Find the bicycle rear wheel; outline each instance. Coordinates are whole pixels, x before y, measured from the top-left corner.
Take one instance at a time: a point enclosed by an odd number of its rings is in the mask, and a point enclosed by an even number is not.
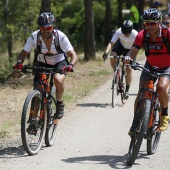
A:
[[[52,95],[48,104],[47,105],[47,115],[48,113],[47,122],[48,122],[46,130],[45,139],[46,146],[49,147],[53,145],[55,141],[56,137],[56,132],[57,126],[56,122],[54,125],[53,121],[54,119],[54,115],[56,111],[56,89],[54,86],[52,89],[51,95]]]
[[[161,134],[161,131],[158,130],[158,127],[160,123],[160,119],[159,104],[158,99],[155,105],[153,119],[153,125],[152,127],[148,129],[148,133],[147,137],[148,135],[147,142],[147,154],[151,155],[155,153],[157,149],[159,142]]]
[[[112,83],[112,107],[114,108],[116,104],[117,97],[118,93],[118,83],[120,78],[119,71],[120,70],[115,70],[114,75],[114,77]]]
[[[45,107],[44,106],[44,111],[43,118],[40,117],[42,117],[40,114],[41,110],[42,98],[39,90],[32,90],[28,95],[24,103],[22,112],[21,123],[21,134],[23,146],[25,151],[30,155],[34,155],[38,153],[41,148],[45,134],[47,118]],[[36,113],[33,114],[37,116],[35,117],[34,115],[34,121],[35,129],[36,133],[28,132],[28,128],[31,122],[31,114],[30,116],[31,111],[34,111],[34,113],[36,109]]]
[[[139,151],[145,134],[146,134],[147,130],[148,123],[149,119],[151,105],[151,101],[147,99],[144,99],[141,104],[140,107],[139,112],[135,114],[139,114],[137,122],[137,127],[135,131],[132,136],[128,152],[127,164],[131,166],[133,165],[137,157]]]
[[[126,89],[126,85],[125,72],[126,74],[125,69],[123,64],[122,68],[121,79],[120,83],[121,82],[120,86],[121,92],[121,98],[122,104],[125,104],[127,100],[124,96]]]

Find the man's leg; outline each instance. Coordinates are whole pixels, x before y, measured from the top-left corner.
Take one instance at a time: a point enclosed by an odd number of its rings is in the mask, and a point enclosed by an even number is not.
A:
[[[169,96],[167,90],[169,86],[169,82],[168,78],[164,77],[161,77],[158,82],[157,89],[159,95],[158,98],[161,106],[162,112],[161,120],[160,125],[160,130],[163,131],[167,129],[168,127],[169,122],[168,111],[168,104]]]
[[[131,84],[132,78],[132,70],[130,66],[126,66],[126,88],[124,97],[127,99],[129,98],[129,89]]]
[[[115,71],[116,67],[116,58],[110,58],[110,63],[114,71]],[[109,55],[113,56],[117,56],[117,53],[115,52],[111,52],[111,54]]]
[[[57,119],[61,119],[63,117],[64,111],[63,97],[64,89],[64,85],[65,75],[63,74],[56,73],[54,77],[54,81],[56,88],[56,94],[57,104],[56,115],[55,115]]]

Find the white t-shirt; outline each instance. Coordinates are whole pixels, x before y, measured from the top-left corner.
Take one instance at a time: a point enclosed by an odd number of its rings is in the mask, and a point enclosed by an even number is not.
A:
[[[37,60],[43,63],[46,63],[50,65],[54,65],[59,62],[65,59],[65,57],[63,53],[59,54],[58,53],[55,47],[55,43],[54,41],[55,37],[52,33],[52,38],[53,38],[50,51],[49,52],[43,40],[41,35],[40,34],[40,39],[42,42],[41,53],[44,53],[42,54],[38,54]],[[71,50],[73,50],[73,47],[70,42],[66,35],[62,32],[58,30],[57,30],[59,37],[59,43],[62,50],[66,53]],[[37,35],[39,31],[40,30],[37,30],[32,33],[28,39],[23,49],[29,53],[30,53],[33,48],[37,48]],[[51,55],[48,55],[49,54]]]
[[[116,42],[119,38],[122,45],[125,49],[131,49],[132,46],[135,40],[136,36],[138,33],[136,30],[132,29],[131,33],[129,37],[125,37],[125,36],[122,32],[120,27],[114,34],[111,40],[111,42],[116,43]]]

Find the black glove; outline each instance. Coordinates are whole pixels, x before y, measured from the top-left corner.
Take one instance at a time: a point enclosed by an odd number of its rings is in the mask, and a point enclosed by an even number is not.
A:
[[[104,60],[106,60],[108,55],[108,53],[104,52],[103,56],[102,56]]]

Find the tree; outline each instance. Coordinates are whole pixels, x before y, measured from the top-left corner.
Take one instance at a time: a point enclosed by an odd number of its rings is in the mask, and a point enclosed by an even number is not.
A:
[[[84,0],[85,12],[85,29],[84,46],[84,55],[85,55],[84,59],[87,61],[91,59],[94,59],[95,58],[95,54],[94,37],[94,18],[92,6],[92,0]]]
[[[42,0],[41,3],[41,5],[40,14],[44,12],[51,12],[51,0]]]
[[[118,26],[119,28],[122,24],[122,0],[118,0],[117,3],[118,1]]]
[[[105,22],[105,45],[107,45],[111,38],[112,34],[112,14],[111,1],[109,0],[105,0],[106,5],[106,9]]]

